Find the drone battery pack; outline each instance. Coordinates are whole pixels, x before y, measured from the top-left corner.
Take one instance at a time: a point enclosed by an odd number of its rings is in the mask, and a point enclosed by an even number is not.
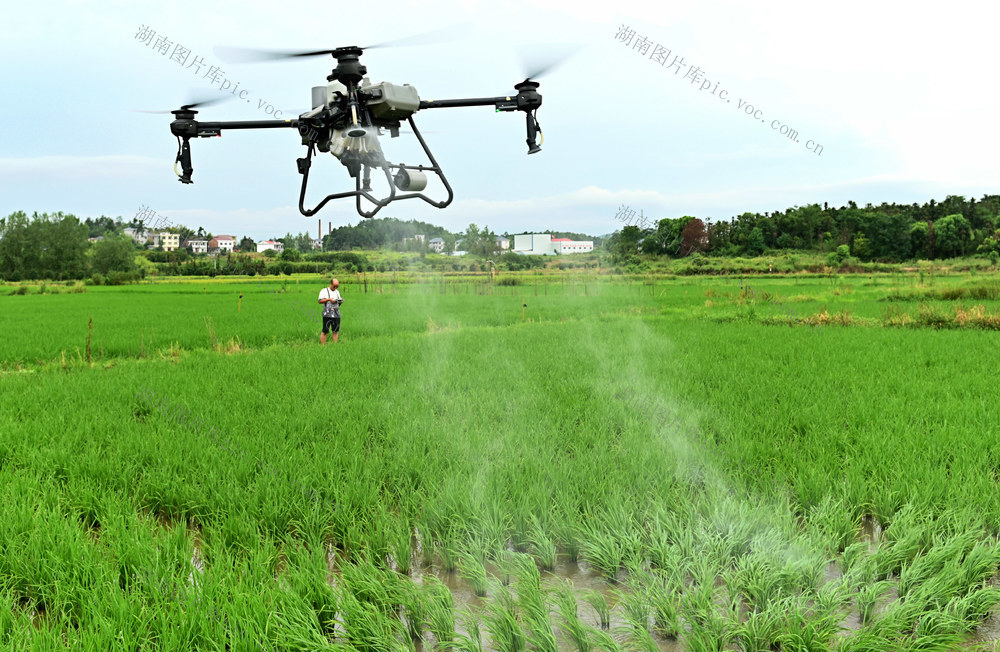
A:
[[[419,109],[420,101],[416,88],[408,84],[398,85],[387,82],[383,82],[365,89],[365,90],[377,96],[367,102],[367,107],[377,119],[392,120],[405,119]]]

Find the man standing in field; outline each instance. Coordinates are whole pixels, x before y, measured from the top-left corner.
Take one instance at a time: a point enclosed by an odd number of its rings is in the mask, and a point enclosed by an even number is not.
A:
[[[333,342],[337,343],[340,326],[341,316],[339,308],[343,301],[338,289],[340,283],[336,278],[332,278],[330,282],[330,286],[321,290],[319,296],[319,303],[324,305],[323,314],[323,328],[320,338],[322,346],[326,344],[326,336],[328,331],[332,331]]]

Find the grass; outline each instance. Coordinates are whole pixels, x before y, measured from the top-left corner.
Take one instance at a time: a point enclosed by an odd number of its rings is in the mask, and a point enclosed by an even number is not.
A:
[[[1000,567],[1000,475],[995,380],[983,363],[989,335],[974,327],[883,327],[878,319],[886,307],[963,301],[966,297],[883,302],[890,293],[925,290],[900,278],[761,278],[753,284],[804,315],[851,313],[851,321],[817,331],[777,321],[739,295],[738,284],[686,277],[645,286],[619,279],[576,287],[523,283],[494,292],[441,293],[437,285],[400,286],[381,294],[351,294],[342,343],[320,348],[312,322],[262,289],[247,286],[239,313],[231,282],[92,287],[85,293],[0,296],[0,320],[10,335],[0,345],[0,589],[0,647],[109,649],[122,631],[134,648],[409,649],[416,645],[467,650],[645,649],[671,638],[687,649],[956,649],[1000,603],[993,579]],[[700,448],[682,430],[614,397],[623,385],[655,400],[714,445]],[[292,279],[285,294],[310,299],[319,287]],[[958,276],[935,279],[934,291],[974,284]],[[91,310],[94,320],[91,364],[82,355]],[[862,523],[880,525],[878,540],[862,539]],[[570,567],[601,591],[568,581]],[[52,339],[30,336],[43,324],[52,327]],[[840,629],[852,615],[862,622],[858,630]]]

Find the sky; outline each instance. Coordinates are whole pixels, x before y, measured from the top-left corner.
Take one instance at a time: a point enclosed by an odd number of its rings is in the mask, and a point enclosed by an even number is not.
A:
[[[550,229],[602,235],[622,226],[614,217],[625,208],[652,219],[690,215],[719,222],[749,211],[773,211],[814,203],[920,203],[953,195],[997,194],[1000,171],[995,30],[1000,6],[958,1],[935,5],[894,2],[663,3],[544,0],[512,2],[384,0],[372,11],[329,2],[270,3],[218,1],[185,8],[171,3],[109,1],[99,5],[69,0],[5,8],[0,106],[0,217],[18,210],[132,218],[144,208],[175,224],[258,239],[333,227],[360,222],[352,200],[334,201],[310,219],[297,212],[301,179],[294,161],[306,152],[294,130],[224,131],[221,138],[193,139],[194,185],[180,184],[172,169],[177,145],[168,128],[173,117],[133,110],[170,110],[197,98],[229,96],[231,100],[201,109],[199,120],[261,120],[292,117],[310,108],[311,87],[324,84],[336,60],[325,56],[278,62],[229,64],[214,49],[219,46],[305,51],[377,43],[435,30],[443,43],[368,50],[362,58],[372,80],[414,85],[423,100],[512,94],[529,66],[569,51],[574,54],[538,78],[544,102],[537,116],[544,133],[542,151],[528,157],[523,113],[497,113],[490,107],[422,110],[413,116],[456,194],[444,210],[413,200],[389,204],[378,216],[425,220],[459,232],[472,222],[501,234]],[[313,162],[307,204],[314,205],[326,194],[354,188],[346,169],[328,153]],[[410,135],[381,141],[389,161],[423,163]],[[443,200],[444,188],[434,180],[425,192]],[[178,45],[189,53],[183,64],[170,58]],[[154,50],[156,37],[169,41],[169,54]],[[148,43],[136,37],[144,28],[157,34]],[[219,82],[206,77],[213,65],[220,71]]]

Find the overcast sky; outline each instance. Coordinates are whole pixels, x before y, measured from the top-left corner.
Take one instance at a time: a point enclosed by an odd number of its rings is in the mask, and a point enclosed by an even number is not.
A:
[[[191,98],[221,94],[204,76],[212,65],[248,95],[201,110],[199,120],[269,120],[268,106],[288,117],[309,108],[310,88],[323,83],[335,63],[331,57],[237,65],[223,63],[214,45],[306,50],[370,44],[455,25],[452,40],[438,45],[371,50],[362,57],[372,80],[413,84],[424,100],[509,94],[524,75],[523,56],[540,60],[570,43],[583,48],[540,80],[544,103],[537,115],[545,136],[542,152],[527,157],[523,113],[495,113],[491,107],[424,110],[414,116],[455,191],[455,201],[443,211],[413,200],[391,204],[378,215],[420,219],[461,231],[470,221],[498,232],[549,229],[605,234],[621,225],[613,218],[623,204],[653,219],[690,215],[724,221],[744,211],[770,211],[810,203],[922,202],[952,194],[976,196],[1000,191],[996,29],[1000,8],[982,3],[759,3],[517,2],[387,0],[362,10],[332,2],[264,3],[241,0],[183,5],[143,2],[13,4],[4,10],[2,91],[0,103],[0,215],[18,210],[132,218],[143,204],[175,223],[258,239],[317,229],[317,220],[297,212],[300,179],[294,162],[305,150],[293,130],[228,131],[220,138],[192,140],[195,184],[181,185],[172,171],[177,142],[168,130],[172,116],[135,113],[129,109],[174,109]],[[308,205],[329,193],[354,188],[345,168],[327,153],[313,163]],[[184,65],[135,38],[142,26],[191,52]],[[341,199],[320,211],[324,228],[360,221],[352,201]],[[382,144],[390,161],[421,162],[405,136]],[[798,143],[780,133],[782,124],[796,131]],[[204,61],[199,73],[190,65],[197,57]],[[635,30],[630,42],[618,34]]]

